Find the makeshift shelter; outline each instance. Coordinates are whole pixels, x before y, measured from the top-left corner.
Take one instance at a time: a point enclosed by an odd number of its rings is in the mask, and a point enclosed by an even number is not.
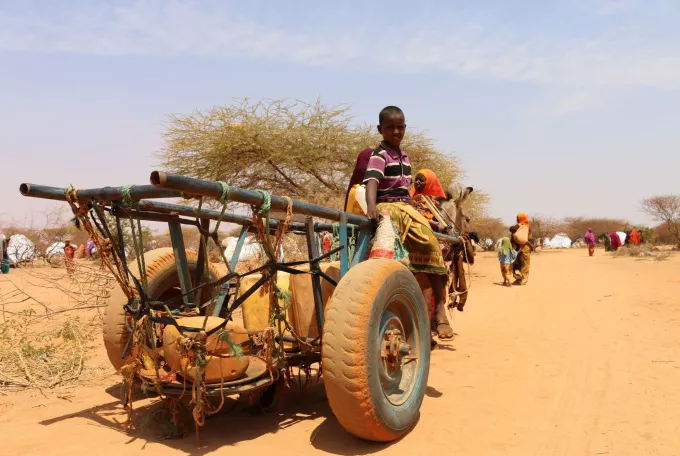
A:
[[[258,258],[261,254],[260,245],[255,237],[247,237],[245,240],[238,259],[238,261]],[[234,253],[238,241],[238,237],[227,237],[222,243],[225,248],[224,253],[228,261],[230,261]]]
[[[10,242],[7,248],[7,252],[10,262],[16,265],[22,262],[31,261],[38,258],[39,254],[33,242],[28,239],[24,234],[15,234],[10,237]]]
[[[549,242],[545,242],[545,247],[553,249],[570,248],[572,243],[568,236],[564,233],[557,233]]]
[[[572,243],[571,247],[574,248],[583,248],[587,247],[587,245],[583,237],[580,237],[573,240],[572,239]]]
[[[546,237],[542,238],[538,237],[533,242],[534,246],[537,247],[550,248],[550,238]]]
[[[64,253],[65,243],[63,242],[56,242],[52,244],[46,249],[45,254],[47,257],[58,256],[63,256],[66,254]]]

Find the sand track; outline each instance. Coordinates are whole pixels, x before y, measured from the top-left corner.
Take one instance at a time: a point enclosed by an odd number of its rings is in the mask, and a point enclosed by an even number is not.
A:
[[[680,254],[664,262],[641,261],[630,258],[613,258],[600,250],[590,259],[584,249],[544,253],[532,257],[532,274],[528,287],[501,288],[499,266],[492,254],[482,254],[474,271],[473,289],[465,312],[457,314],[452,326],[459,335],[455,342],[433,352],[429,385],[418,426],[402,440],[390,445],[365,443],[343,432],[328,407],[322,384],[311,388],[305,397],[290,396],[279,412],[263,415],[242,401],[231,411],[210,419],[202,431],[203,448],[196,448],[193,436],[180,440],[159,440],[159,426],[154,423],[129,435],[121,431],[125,416],[118,401],[115,377],[81,388],[71,398],[44,397],[35,392],[0,397],[0,430],[3,455],[47,454],[54,455],[106,454],[182,455],[268,453],[278,455],[324,453],[338,454],[579,455],[680,455],[680,275]],[[137,403],[140,413],[149,408],[148,400]],[[106,360],[102,350],[96,356]]]

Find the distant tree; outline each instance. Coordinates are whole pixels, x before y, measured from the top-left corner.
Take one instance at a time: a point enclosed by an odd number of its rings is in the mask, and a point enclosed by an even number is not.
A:
[[[630,225],[624,219],[597,218],[575,217],[565,217],[564,222],[563,231],[572,239],[584,235],[588,228],[592,228],[596,235],[601,233],[615,231],[628,231],[627,227]]]
[[[312,103],[283,99],[254,102],[246,98],[238,100],[227,106],[220,106],[186,115],[171,115],[164,134],[165,144],[159,155],[162,165],[167,171],[209,180],[222,180],[231,185],[251,189],[261,188],[276,194],[288,196],[341,209],[344,202],[345,192],[359,152],[365,148],[377,146],[380,139],[374,125],[353,125],[348,106],[327,106],[318,101]],[[463,174],[457,158],[437,149],[425,133],[408,129],[403,145],[412,162],[414,173],[423,168],[434,169],[444,188],[461,181]],[[488,196],[476,189],[469,205],[471,214],[478,215],[488,200]]]
[[[509,236],[508,226],[499,218],[485,217],[479,217],[471,219],[471,231],[475,231],[478,233],[480,240],[486,239],[490,239],[494,242],[504,236]]]
[[[644,212],[658,221],[664,223],[673,240],[676,245],[680,245],[680,195],[658,195],[642,200],[641,207]]]
[[[535,239],[543,238],[547,237],[550,238],[559,233],[564,231],[564,223],[559,219],[552,217],[536,215],[531,217],[532,232]]]
[[[674,244],[675,240],[673,236],[668,229],[667,225],[665,223],[661,223],[653,228],[654,233],[655,233],[657,238],[657,242],[661,244]]]

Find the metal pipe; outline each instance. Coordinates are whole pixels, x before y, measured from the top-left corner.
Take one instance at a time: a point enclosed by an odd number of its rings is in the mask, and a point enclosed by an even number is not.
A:
[[[166,213],[168,214],[173,213],[184,216],[193,217],[197,216],[196,208],[190,206],[168,203],[159,201],[141,200],[139,204],[140,209],[146,211]],[[223,222],[238,224],[244,226],[252,226],[253,222],[252,218],[245,216],[227,212],[222,217]],[[199,217],[214,220],[220,219],[221,211],[206,209],[202,209],[198,213]],[[333,231],[333,225],[329,223],[315,223],[315,231]],[[289,225],[289,230],[294,231],[304,231],[306,228],[305,224],[300,222],[291,222]],[[275,230],[280,224],[282,220],[276,219],[269,219],[269,225],[271,230]],[[250,231],[255,232],[254,226]]]
[[[197,215],[196,208],[186,205],[175,204],[158,201],[144,200],[138,202],[140,211],[153,212],[194,217]],[[66,201],[65,192],[63,188],[24,183],[20,185],[20,192],[23,196],[60,201]],[[223,222],[249,226],[253,224],[252,218],[241,215],[226,212],[222,218]],[[202,209],[198,214],[200,218],[205,218],[213,220],[219,220],[221,212],[216,210]],[[153,192],[159,191],[176,193],[175,197],[180,197],[181,193],[170,190],[157,189],[152,186],[149,185],[145,186],[133,187],[130,194],[134,194],[139,191],[134,188],[153,188]],[[315,226],[316,231],[332,231],[332,224],[326,223],[317,223]],[[305,227],[304,223],[292,222],[288,227],[293,231],[304,231]],[[274,230],[278,227],[281,221],[277,219],[270,219],[270,229]],[[84,195],[92,194],[93,191],[102,189],[93,189],[89,190],[81,190],[78,194],[79,200]],[[250,232],[255,232],[254,227]],[[158,221],[168,221],[164,219]]]
[[[158,212],[168,214],[175,214],[190,217],[196,217],[197,213],[196,208],[185,205],[180,205],[157,201],[141,200],[139,204],[140,209],[152,212]],[[206,209],[202,209],[198,214],[199,218],[204,218],[212,220],[216,220],[220,219],[224,222],[238,224],[242,226],[248,226],[250,232],[256,232],[251,218],[241,215],[225,212],[225,214],[221,217],[221,211]],[[304,224],[299,222],[292,222],[288,228],[292,230],[305,230]],[[282,220],[274,219],[269,220],[270,229],[275,230],[280,224]],[[318,229],[325,229],[332,230],[332,224],[325,224],[325,226],[320,225]]]
[[[123,191],[124,187],[101,187],[103,188],[82,189],[77,191],[77,195],[78,201],[82,203],[93,200],[110,201],[123,200]],[[24,183],[20,185],[20,193],[25,196],[62,201],[66,201],[65,192],[64,188],[44,186],[33,184]],[[177,198],[182,196],[182,193],[174,190],[163,189],[150,185],[141,185],[130,187],[130,197],[136,201],[145,198]]]
[[[219,198],[222,194],[222,188],[218,183],[157,171],[151,172],[150,181],[155,187],[176,190],[191,194]],[[336,221],[340,220],[341,211],[336,210],[297,200],[293,200],[293,213],[302,214]],[[258,192],[242,189],[235,187],[229,187],[229,199],[235,201],[259,207],[264,203],[264,197]],[[271,199],[271,208],[284,211],[288,208],[288,201],[284,198],[272,194]],[[368,217],[347,213],[347,222],[361,226],[370,224]]]
[[[309,271],[313,274],[311,278],[316,320],[319,335],[323,334],[324,320],[324,307],[321,284],[321,279],[319,275],[320,270],[318,257],[317,246],[315,240],[316,235],[313,230],[312,225],[313,224],[311,216],[307,216],[307,224],[308,226],[306,238],[307,238],[308,256],[310,263],[310,267]]]
[[[127,218],[139,219],[143,221],[160,222],[166,223],[175,222],[185,225],[194,226],[198,226],[198,223],[193,219],[190,220],[181,218],[177,216],[163,214],[154,212],[144,211],[127,210],[119,207],[114,207],[113,211],[114,215],[118,214],[120,217]]]
[[[133,200],[140,200],[140,209],[165,213],[172,212],[187,216],[196,216],[196,209],[189,206],[142,200],[142,198],[182,198],[182,189],[187,189],[187,193],[202,194],[218,198],[221,194],[221,188],[219,184],[192,178],[155,171],[151,174],[151,185],[132,186],[130,193]],[[22,183],[19,190],[23,196],[60,201],[66,201],[64,188]],[[78,190],[77,194],[79,202],[86,202],[94,199],[103,201],[122,200],[122,187],[104,187],[100,188]],[[295,213],[302,213],[332,220],[339,221],[341,211],[331,209],[296,200],[293,207]],[[230,199],[258,206],[263,203],[262,195],[256,192],[230,187]],[[229,213],[225,213],[223,221],[242,225],[253,223],[248,217]],[[370,226],[367,217],[347,213],[348,223],[360,226]],[[287,201],[283,198],[272,195],[272,208],[282,210],[287,210]],[[461,243],[460,237],[453,237],[439,233],[434,233],[437,239],[456,245]],[[218,211],[201,209],[199,217],[217,220],[220,214]],[[332,224],[322,223],[314,223],[315,231],[332,231]],[[305,224],[293,222],[289,225],[291,230],[301,232],[305,230]],[[275,229],[281,221],[270,219],[270,229]],[[183,188],[171,189],[158,187],[176,186]],[[193,188],[198,182],[201,192]]]
[[[222,194],[222,187],[217,183],[189,177],[157,171],[152,171],[149,181],[158,188],[167,188],[193,195],[198,195],[219,198]],[[342,211],[332,209],[293,199],[293,213],[314,216],[339,222]],[[229,187],[229,196],[230,200],[252,205],[258,207],[263,204],[265,198],[258,192],[242,189],[235,187]],[[370,222],[367,217],[349,213],[344,213],[347,218],[347,222],[359,226],[370,226]],[[271,195],[271,208],[281,210],[287,210],[288,201],[280,196]],[[453,237],[439,233],[434,233],[436,238],[456,245],[461,242],[460,237]]]
[[[178,276],[184,304],[187,308],[194,304],[193,300],[194,296],[189,292],[192,288],[192,281],[190,272],[180,223],[173,221],[168,223],[169,233],[171,238],[177,269]]]

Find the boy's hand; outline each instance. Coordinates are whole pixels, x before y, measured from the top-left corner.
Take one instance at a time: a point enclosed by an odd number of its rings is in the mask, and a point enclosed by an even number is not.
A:
[[[374,222],[377,222],[378,218],[377,206],[376,202],[377,190],[378,182],[374,180],[369,180],[366,185],[366,189],[367,217]]]

